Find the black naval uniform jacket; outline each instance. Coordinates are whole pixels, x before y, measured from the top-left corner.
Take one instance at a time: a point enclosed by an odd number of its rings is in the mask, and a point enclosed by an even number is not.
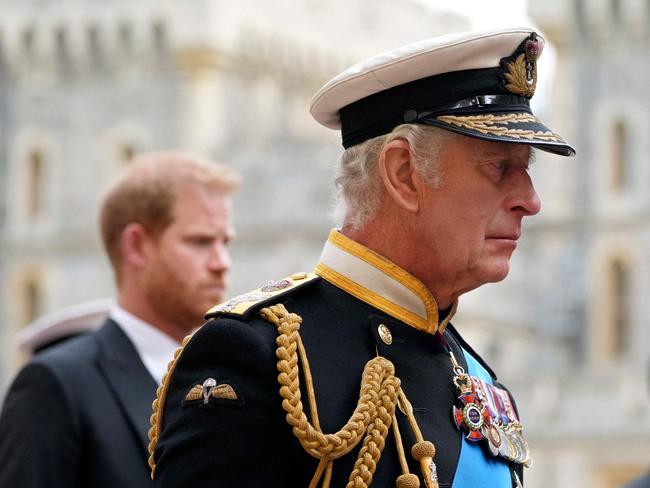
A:
[[[303,319],[300,331],[310,364],[321,427],[324,433],[334,433],[347,423],[358,402],[361,377],[366,362],[379,354],[393,362],[402,387],[411,403],[424,439],[433,442],[437,450],[434,458],[441,488],[450,487],[455,474],[463,436],[453,424],[451,410],[457,396],[449,357],[436,336],[419,330],[368,304],[320,277],[314,277],[279,294],[258,302],[241,314],[224,313],[204,325],[183,348],[161,391],[157,422],[159,429],[153,460],[156,464],[154,482],[155,488],[206,487],[216,488],[237,487],[307,488],[319,462],[305,452],[285,419],[276,371],[276,327],[260,317],[260,308],[280,303]],[[394,487],[396,479],[401,473],[393,435],[390,431],[371,485],[375,487]],[[230,384],[238,396],[237,400],[186,401],[186,396],[193,386],[203,382],[212,377],[219,384]],[[331,487],[345,487],[361,443],[352,452],[334,462]],[[443,334],[461,365],[467,369],[461,346],[478,358],[450,324]],[[415,440],[403,415],[397,414],[411,472],[421,477],[419,466],[408,454]],[[392,344],[386,344],[377,331],[380,324],[387,326],[392,334]],[[301,376],[302,401],[309,417],[307,396]],[[521,467],[511,467],[518,475],[522,479]]]
[[[157,385],[145,367],[133,345],[119,326],[109,319],[98,331],[68,340],[37,355],[18,375],[7,394],[0,417],[0,488],[143,488],[151,485],[146,453],[151,401]]]

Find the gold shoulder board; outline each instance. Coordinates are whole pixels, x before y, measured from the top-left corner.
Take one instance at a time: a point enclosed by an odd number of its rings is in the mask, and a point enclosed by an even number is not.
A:
[[[243,316],[256,305],[268,299],[276,297],[312,281],[318,277],[315,273],[310,273],[300,272],[279,280],[272,280],[266,283],[261,287],[247,293],[234,297],[229,300],[214,307],[206,313],[205,318],[209,319],[224,315],[231,316],[233,315],[241,317]]]

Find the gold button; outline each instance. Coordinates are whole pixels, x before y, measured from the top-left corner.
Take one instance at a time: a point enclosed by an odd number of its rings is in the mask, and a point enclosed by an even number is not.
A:
[[[307,278],[308,274],[304,272],[298,272],[293,274],[292,273],[291,278],[294,280],[302,280],[306,278]]]
[[[393,340],[392,335],[388,327],[383,324],[380,324],[378,328],[379,335],[383,342],[388,345],[391,345]]]

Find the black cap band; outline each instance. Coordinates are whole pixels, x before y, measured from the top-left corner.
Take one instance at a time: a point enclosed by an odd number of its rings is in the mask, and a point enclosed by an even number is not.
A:
[[[489,69],[468,70],[445,73],[422,79],[394,87],[364,98],[342,108],[340,112],[343,146],[347,148],[371,138],[386,134],[398,125],[404,123],[405,108],[421,112],[450,113],[441,111],[445,107],[452,107],[462,101],[479,96],[512,95],[503,85],[500,75],[501,68],[487,68]],[[484,107],[469,107],[464,107],[476,113],[484,111]],[[519,100],[524,97],[515,97]]]

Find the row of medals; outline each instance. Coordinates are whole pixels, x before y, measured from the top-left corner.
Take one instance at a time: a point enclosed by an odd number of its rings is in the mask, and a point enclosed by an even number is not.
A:
[[[522,427],[520,423],[515,421],[504,427],[503,425],[493,423],[488,426],[484,424],[481,428],[482,433],[487,440],[490,453],[495,456],[500,456],[510,461],[530,467],[532,462],[528,445],[522,434]]]
[[[453,414],[459,429],[468,431],[466,437],[475,442],[486,438],[489,451],[492,455],[502,457],[510,461],[529,467],[532,463],[528,445],[523,436],[522,426],[517,420],[511,419],[506,426],[501,419],[496,419],[488,413],[487,401],[481,391],[476,388],[470,376],[463,372],[457,372],[453,381],[460,394],[458,402],[465,405],[460,409],[453,407]]]

